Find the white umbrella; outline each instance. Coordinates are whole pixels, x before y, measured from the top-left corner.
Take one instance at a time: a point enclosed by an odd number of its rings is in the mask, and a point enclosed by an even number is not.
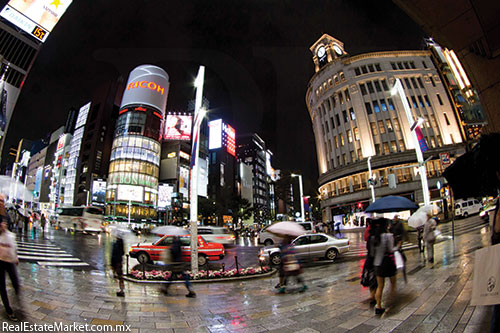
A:
[[[433,205],[426,205],[421,207],[413,214],[412,214],[408,220],[408,225],[414,228],[417,228],[423,225],[424,225],[428,218],[428,215],[435,215],[439,213],[441,209],[437,206]]]
[[[154,228],[151,232],[158,235],[164,235],[179,236],[188,235],[190,231],[183,228],[175,226],[171,226],[167,225],[168,226],[161,226]]]
[[[275,234],[285,236],[298,236],[302,235],[306,233],[306,231],[299,223],[290,221],[286,221],[282,222],[279,222],[272,225],[267,228],[267,232],[268,231]]]
[[[124,226],[120,225],[111,225],[110,227],[109,225],[110,233],[111,235],[118,238],[124,238],[132,235],[132,231],[128,228]]]
[[[9,176],[1,175],[0,178],[0,192],[7,196],[11,199],[18,199],[27,202],[33,201],[33,195],[31,191],[22,183]]]

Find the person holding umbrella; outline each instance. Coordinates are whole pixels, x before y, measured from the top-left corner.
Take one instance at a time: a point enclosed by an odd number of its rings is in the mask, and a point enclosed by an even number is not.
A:
[[[125,297],[124,289],[123,270],[123,265],[122,261],[125,250],[124,249],[124,243],[122,234],[119,230],[116,234],[116,239],[112,247],[111,261],[111,265],[113,272],[115,276],[119,281],[119,286],[120,290],[115,294],[120,297]]]
[[[424,229],[423,238],[424,240],[427,253],[427,259],[429,263],[433,264],[434,262],[434,246],[436,238],[435,233],[435,232],[437,225],[436,220],[433,218],[432,213],[429,212],[427,216],[428,216],[428,218],[424,225]]]

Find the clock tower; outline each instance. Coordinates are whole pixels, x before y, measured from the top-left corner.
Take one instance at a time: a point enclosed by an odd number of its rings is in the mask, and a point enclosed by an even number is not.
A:
[[[315,65],[315,71],[317,72],[324,66],[329,63],[334,61],[339,58],[347,54],[344,49],[344,44],[340,41],[334,38],[327,34],[323,34],[323,36],[316,41],[310,48],[313,55],[313,61]]]

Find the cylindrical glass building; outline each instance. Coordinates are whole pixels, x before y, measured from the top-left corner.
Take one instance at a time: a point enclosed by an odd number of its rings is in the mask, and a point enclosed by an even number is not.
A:
[[[156,218],[156,210],[160,156],[160,148],[161,128],[165,113],[169,84],[168,74],[161,68],[151,65],[141,65],[130,73],[123,97],[116,126],[115,135],[112,147],[106,194],[106,215],[126,219],[130,217],[131,221],[139,222]]]

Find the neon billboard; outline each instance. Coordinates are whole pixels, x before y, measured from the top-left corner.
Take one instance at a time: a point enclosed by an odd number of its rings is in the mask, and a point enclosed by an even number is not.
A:
[[[192,115],[172,115],[168,114],[166,118],[164,134],[164,140],[191,140],[192,120]]]

